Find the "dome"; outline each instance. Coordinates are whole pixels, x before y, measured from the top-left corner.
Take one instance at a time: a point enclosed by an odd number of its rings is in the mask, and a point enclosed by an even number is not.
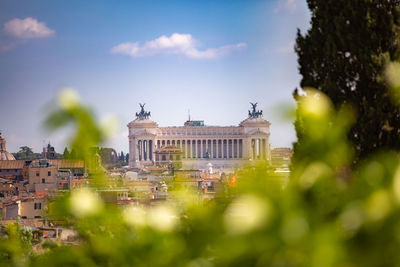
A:
[[[1,135],[1,131],[0,133],[0,160],[15,160],[15,158],[11,153],[7,152],[6,147],[6,141]]]
[[[15,157],[10,153],[6,151],[0,151],[0,160],[15,160]]]

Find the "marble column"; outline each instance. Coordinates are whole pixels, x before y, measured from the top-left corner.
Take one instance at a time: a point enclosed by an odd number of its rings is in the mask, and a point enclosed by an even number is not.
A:
[[[216,139],[216,157],[218,160],[219,156],[219,139]]]
[[[200,139],[200,158],[201,158],[205,157],[203,155],[203,139]]]

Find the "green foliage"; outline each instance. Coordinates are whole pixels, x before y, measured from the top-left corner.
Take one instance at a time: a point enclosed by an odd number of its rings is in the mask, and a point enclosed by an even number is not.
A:
[[[105,179],[98,165],[99,161],[92,160],[87,152],[92,145],[99,145],[104,136],[103,130],[80,103],[74,104],[74,111],[57,110],[49,118],[48,123],[54,123],[53,119],[61,115],[63,123],[56,120],[58,128],[70,121],[75,122],[77,133],[72,141],[77,152],[90,161],[91,187],[74,190],[53,202],[49,208],[49,219],[64,222],[65,226],[71,226],[78,232],[77,245],[46,243],[41,253],[33,253],[17,225],[11,225],[5,238],[0,244],[1,266],[213,266],[399,266],[400,258],[400,159],[399,154],[388,151],[371,155],[354,165],[354,149],[346,137],[356,119],[350,108],[344,106],[337,110],[327,96],[316,90],[307,89],[307,95],[298,98],[297,116],[302,127],[302,142],[297,145],[290,179],[285,179],[266,166],[249,166],[238,171],[238,187],[222,186],[213,200],[204,201],[197,192],[192,192],[184,187],[170,190],[168,200],[151,207],[129,206],[118,206],[105,203],[95,189],[109,188],[112,184]]]
[[[63,158],[65,159],[69,159],[70,155],[70,153],[67,147],[65,147],[63,154]]]
[[[357,118],[348,135],[354,146],[356,154],[355,160],[379,149],[400,149],[400,141],[398,134],[400,127],[400,108],[393,103],[389,86],[383,76],[384,69],[387,63],[398,59],[400,50],[399,40],[400,20],[400,13],[397,0],[382,1],[360,0],[355,1],[341,0],[330,1],[322,0],[307,0],[312,16],[311,27],[306,34],[297,33],[296,51],[298,55],[299,70],[302,77],[301,84],[302,88],[312,87],[325,93],[332,101],[336,109],[340,109],[342,105],[351,105]],[[298,142],[302,143],[301,122],[297,122],[296,127],[298,135]],[[295,97],[299,94],[296,89]]]
[[[65,91],[63,95],[60,96],[59,103],[62,108],[55,111],[46,119],[45,124],[52,131],[59,129],[59,128],[69,124],[74,124],[77,130],[71,142],[71,156],[86,159],[90,156],[90,148],[98,146],[105,139],[98,125],[97,126],[92,113],[88,108],[81,105],[75,97],[74,93],[70,91]]]
[[[25,153],[28,157],[28,155],[33,154],[32,148],[31,148],[27,146],[22,146],[21,148],[20,146],[20,151],[18,152],[22,152]]]
[[[41,153],[34,153],[32,149],[33,148],[31,148],[27,146],[22,146],[18,152],[14,153],[13,152],[14,157],[18,160],[32,160],[41,158]]]
[[[25,266],[29,264],[29,257],[32,256],[31,246],[32,236],[32,232],[26,229],[21,229],[17,222],[9,225],[5,228],[5,233],[3,237],[0,238],[0,262],[2,266]]]

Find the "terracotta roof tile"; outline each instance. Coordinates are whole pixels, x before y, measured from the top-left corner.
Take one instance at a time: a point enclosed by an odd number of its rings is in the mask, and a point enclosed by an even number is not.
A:
[[[23,168],[25,164],[25,160],[0,160],[0,169],[21,169]]]

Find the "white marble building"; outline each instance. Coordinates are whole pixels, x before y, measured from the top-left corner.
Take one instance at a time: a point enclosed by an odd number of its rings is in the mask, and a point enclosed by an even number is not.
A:
[[[252,109],[249,113],[248,118],[244,120],[237,126],[205,126],[203,121],[193,121],[189,119],[184,126],[158,127],[158,124],[150,119],[150,112],[146,112],[141,104],[141,112],[136,114],[136,119],[132,121],[127,125],[129,129],[129,165],[132,167],[142,167],[154,164],[155,156],[155,149],[167,146],[172,146],[180,148],[182,152],[182,164],[183,168],[206,168],[207,163],[211,163],[216,168],[232,168],[258,161],[271,160],[270,141],[269,143],[270,131],[270,123],[266,120],[262,118],[262,111],[256,111],[256,104],[252,104]]]

